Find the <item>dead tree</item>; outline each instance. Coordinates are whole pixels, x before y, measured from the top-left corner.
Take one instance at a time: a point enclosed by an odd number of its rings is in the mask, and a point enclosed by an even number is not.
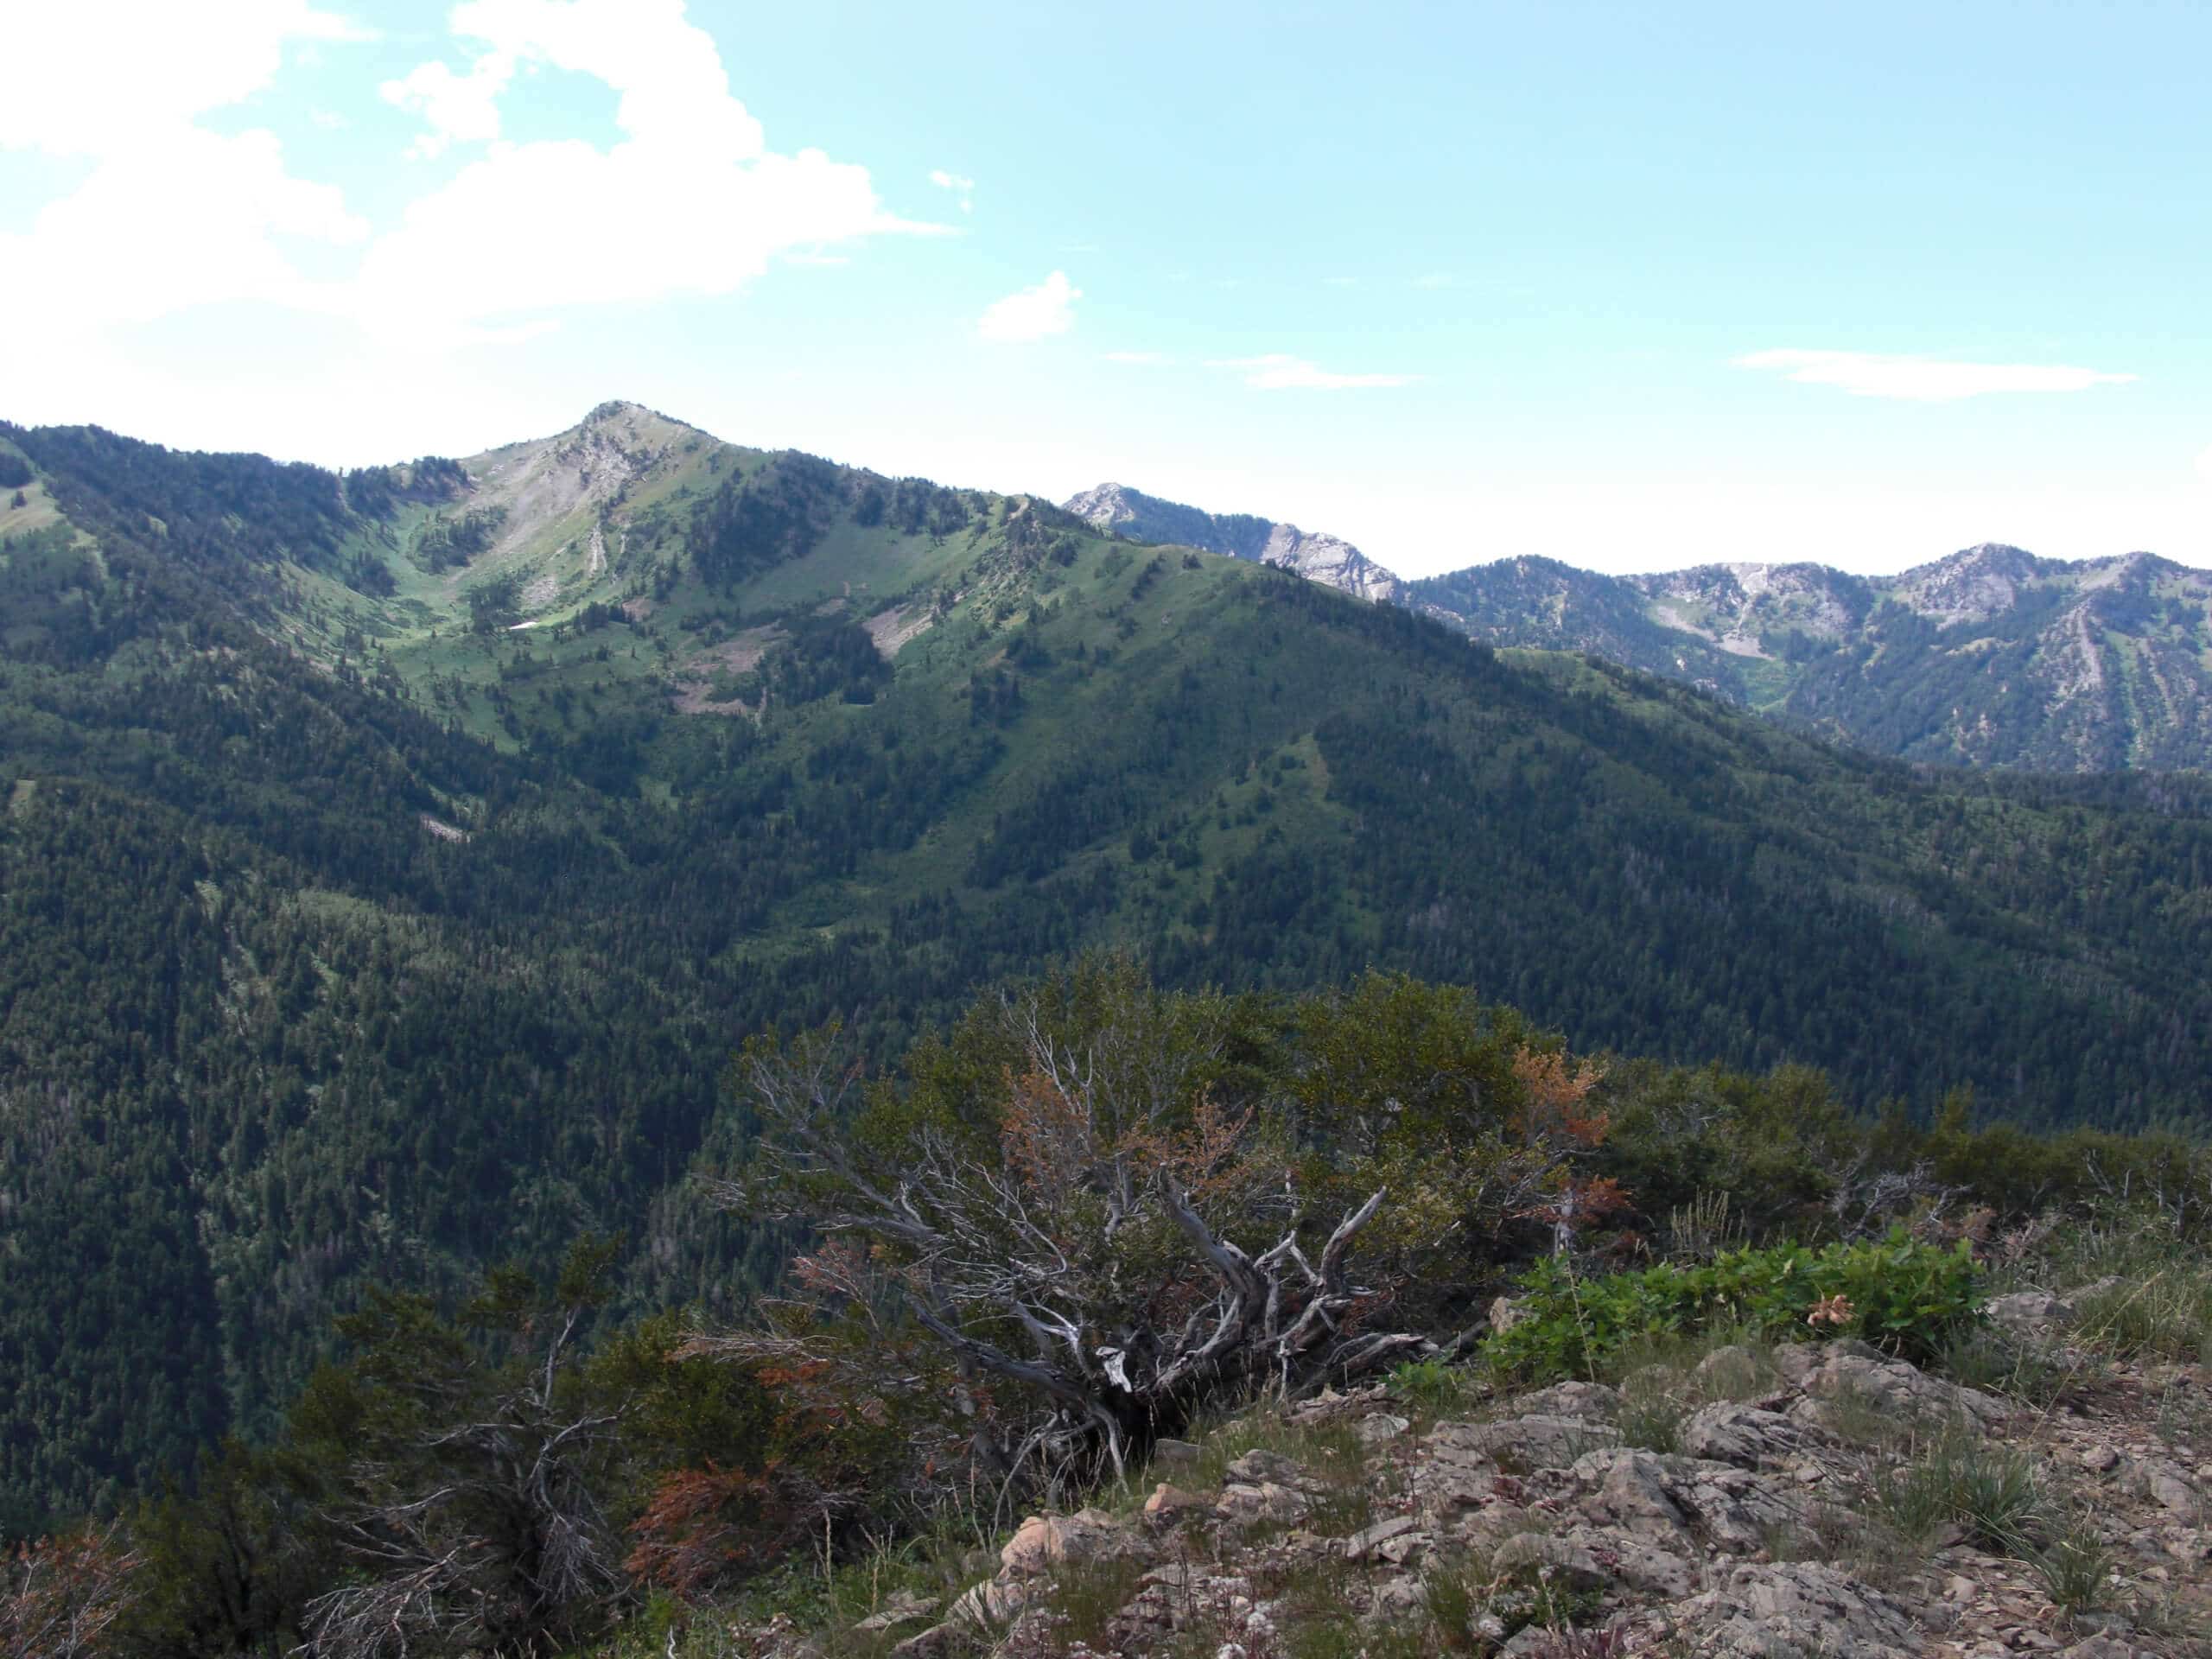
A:
[[[1027,1404],[979,1426],[975,1446],[987,1463],[1013,1472],[1120,1471],[1134,1451],[1184,1426],[1204,1403],[1272,1390],[1293,1398],[1368,1374],[1429,1346],[1421,1334],[1370,1327],[1393,1287],[1356,1280],[1354,1247],[1387,1196],[1379,1190],[1330,1224],[1307,1213],[1281,1134],[1254,1113],[1229,1114],[1190,1089],[1191,1056],[1137,1018],[1092,1032],[1077,1046],[1052,1033],[1033,1001],[1007,1003],[1002,1014],[1022,1064],[967,1121],[917,1122],[889,1131],[864,1121],[860,1071],[842,1044],[829,1033],[747,1053],[741,1065],[764,1123],[758,1178],[721,1188],[725,1203],[857,1240],[965,1374],[1001,1398],[1010,1382]],[[702,1338],[692,1351],[753,1358],[789,1352],[787,1332]],[[1249,1251],[1237,1236],[1268,1241]]]
[[[428,1652],[531,1655],[556,1649],[606,1608],[622,1586],[615,1551],[591,1483],[593,1460],[614,1432],[619,1411],[582,1408],[562,1396],[562,1369],[583,1309],[569,1308],[542,1361],[466,1403],[457,1421],[425,1423],[367,1447],[346,1472],[347,1501],[325,1516],[356,1576],[308,1604],[306,1651],[320,1659],[400,1659]]]

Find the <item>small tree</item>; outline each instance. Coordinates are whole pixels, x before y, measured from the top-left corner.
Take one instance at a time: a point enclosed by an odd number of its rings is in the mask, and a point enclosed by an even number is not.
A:
[[[329,1659],[383,1659],[431,1653],[534,1655],[562,1649],[599,1627],[621,1586],[614,1545],[595,1492],[613,1451],[620,1405],[589,1396],[573,1363],[580,1324],[602,1300],[616,1246],[587,1238],[572,1253],[550,1300],[518,1270],[495,1270],[458,1325],[441,1319],[423,1299],[381,1294],[340,1328],[361,1351],[349,1367],[318,1375],[295,1413],[295,1435],[335,1467],[337,1496],[322,1517],[354,1576],[308,1604],[308,1652]]]
[[[286,1449],[265,1450],[230,1439],[202,1457],[190,1491],[171,1489],[137,1507],[127,1523],[135,1547],[144,1557],[143,1599],[130,1617],[132,1651],[154,1656],[233,1654],[277,1659],[300,1646],[304,1605],[336,1571],[329,1541],[315,1521],[320,1493],[308,1466]]]

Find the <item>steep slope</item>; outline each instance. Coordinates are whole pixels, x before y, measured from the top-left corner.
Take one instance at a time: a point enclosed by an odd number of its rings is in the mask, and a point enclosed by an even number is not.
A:
[[[1142,542],[1186,546],[1282,568],[1360,598],[1379,601],[1399,601],[1405,586],[1394,574],[1368,559],[1358,549],[1331,535],[1306,533],[1294,525],[1241,514],[1218,515],[1159,499],[1109,481],[1082,493],[1063,505],[1065,510],[1094,526]]]
[[[553,438],[473,457],[337,475],[245,457],[181,455],[91,429],[0,429],[46,517],[0,550],[0,1503],[28,1515],[114,1496],[272,1408],[313,1358],[327,1313],[372,1276],[439,1286],[500,1255],[544,1262],[584,1229],[626,1232],[633,1297],[729,1305],[764,1281],[779,1241],[703,1211],[690,1177],[728,1166],[747,1128],[715,1086],[730,1046],[750,1031],[839,1016],[878,1050],[989,979],[1094,944],[1133,944],[1178,983],[1321,984],[1378,964],[1477,985],[1597,1046],[1761,1066],[1788,1058],[1827,1065],[1861,1103],[1974,1084],[1989,1106],[2034,1119],[2196,1122],[2212,1076],[2206,798],[2187,781],[1937,779],[1786,734],[1681,686],[1555,655],[1491,652],[1400,607],[1362,604],[1258,563],[1116,540],[1053,506],[738,448],[620,404]]]

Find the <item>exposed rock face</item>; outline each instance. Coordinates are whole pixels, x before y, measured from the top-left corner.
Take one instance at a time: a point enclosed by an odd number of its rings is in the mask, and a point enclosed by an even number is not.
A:
[[[1764,643],[1769,636],[1796,631],[1818,639],[1840,640],[1854,630],[1872,607],[1872,593],[1864,580],[1813,563],[1769,564],[1740,563],[1704,566],[1677,572],[1626,579],[1644,595],[1655,620],[1709,640],[1732,655],[1764,659],[1775,654]]]
[[[1378,601],[1402,601],[1405,585],[1395,575],[1366,557],[1357,548],[1332,535],[1304,532],[1294,525],[1242,514],[1219,515],[1155,498],[1119,484],[1105,482],[1065,502],[1065,510],[1103,530],[1117,531],[1135,539],[1186,546],[1282,568],[1358,597]]]
[[[1943,1423],[1963,1420],[1982,1427],[1994,1427],[2007,1415],[2007,1408],[1993,1396],[1929,1376],[1907,1363],[1885,1357],[1865,1344],[1847,1340],[1831,1344],[1825,1351],[1785,1350],[1783,1374],[1803,1392],[1789,1414],[1821,1427],[1834,1427],[1842,1410],[1853,1403],[1872,1408],[1901,1423]]]
[[[1134,1541],[1111,1516],[1090,1509],[1071,1516],[1033,1515],[1028,1517],[1000,1553],[1003,1571],[1018,1576],[1033,1575],[1056,1566],[1086,1563],[1128,1551]]]
[[[1816,1438],[1806,1427],[1784,1414],[1748,1405],[1725,1402],[1704,1407],[1689,1419],[1681,1433],[1681,1451],[1691,1458],[1753,1469],[1777,1466],[1806,1451]]]

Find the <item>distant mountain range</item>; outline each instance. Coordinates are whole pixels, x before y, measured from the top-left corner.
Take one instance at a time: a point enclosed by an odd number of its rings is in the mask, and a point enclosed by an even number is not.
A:
[[[2057,771],[2202,768],[2212,763],[2212,575],[2142,552],[2079,562],[2044,559],[2009,544],[1985,543],[1890,577],[1862,577],[1811,563],[1733,563],[1644,575],[1610,576],[1539,556],[1516,556],[1422,580],[1404,581],[1341,540],[1247,516],[1210,514],[1106,484],[1066,504],[1079,518],[1138,540],[1179,543],[1280,565],[1363,597],[1408,606],[1497,647],[1575,651],[1694,684],[1764,715],[1828,732],[1878,753],[1930,762]]]

